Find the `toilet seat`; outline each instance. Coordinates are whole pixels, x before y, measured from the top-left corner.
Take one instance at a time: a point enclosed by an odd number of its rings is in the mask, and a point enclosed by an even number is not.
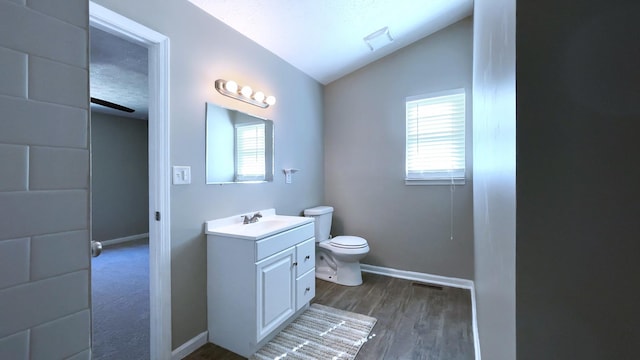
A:
[[[368,244],[366,240],[362,238],[353,236],[339,236],[334,238],[327,240],[319,242],[319,247],[325,249],[329,251],[335,255],[342,255],[346,256],[357,255],[365,254],[369,252],[369,248]]]
[[[344,249],[359,249],[363,248],[368,247],[367,241],[363,238],[355,236],[338,236],[329,240],[329,244],[334,247]]]

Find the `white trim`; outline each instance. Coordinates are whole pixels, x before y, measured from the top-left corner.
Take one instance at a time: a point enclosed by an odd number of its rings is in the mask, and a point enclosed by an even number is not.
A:
[[[186,342],[172,352],[171,357],[172,360],[179,360],[184,358],[208,342],[208,331],[204,331]]]
[[[475,285],[471,290],[472,314],[472,324],[474,340],[475,360],[481,360],[480,342],[479,338],[477,318],[476,302],[476,298]]]
[[[463,94],[467,95],[466,88],[458,88],[439,91],[432,92],[413,96],[409,96],[405,98],[406,102],[424,99],[425,98],[431,98],[447,96],[452,95]]]
[[[466,178],[456,178],[450,179],[452,178],[434,179],[419,179],[405,178],[405,185],[446,185],[444,186],[451,185],[466,185]]]
[[[100,242],[104,247],[109,246],[121,243],[126,242],[132,241],[149,237],[149,233],[145,233],[141,234],[134,235],[108,240],[100,241]]]
[[[427,283],[453,287],[466,289],[470,289],[472,310],[472,328],[474,340],[475,360],[481,360],[480,345],[477,322],[476,297],[474,282],[472,280],[422,273],[395,269],[365,264],[361,264],[361,271],[371,273],[402,279],[419,281]]]
[[[169,38],[138,23],[90,1],[89,5],[90,25],[149,48],[149,202],[149,214],[150,316],[150,358],[160,360],[171,360],[171,264],[170,231],[170,178],[169,163],[170,159],[169,114]],[[156,211],[160,212],[161,220],[156,222],[154,215]]]
[[[473,281],[465,279],[449,277],[409,271],[395,269],[371,265],[365,264],[361,264],[361,270],[365,272],[389,276],[392,277],[410,280],[422,281],[427,283],[467,289],[473,289],[474,285]]]

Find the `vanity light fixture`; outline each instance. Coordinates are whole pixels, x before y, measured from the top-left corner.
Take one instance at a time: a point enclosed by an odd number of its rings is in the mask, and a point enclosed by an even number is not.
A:
[[[215,81],[215,87],[218,92],[226,96],[251,104],[262,108],[266,108],[275,104],[276,100],[275,96],[267,96],[261,91],[254,91],[251,87],[246,85],[241,87],[235,81],[219,79]]]

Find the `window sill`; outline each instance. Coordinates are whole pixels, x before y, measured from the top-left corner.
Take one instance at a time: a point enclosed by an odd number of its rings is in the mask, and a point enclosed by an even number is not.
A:
[[[441,185],[439,186],[446,185],[466,185],[466,178],[445,178],[423,179],[413,179],[405,178],[405,185]]]

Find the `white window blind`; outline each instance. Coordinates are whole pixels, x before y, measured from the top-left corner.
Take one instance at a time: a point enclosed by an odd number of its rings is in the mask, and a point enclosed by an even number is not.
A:
[[[265,180],[265,124],[247,124],[236,126],[236,180]]]
[[[406,184],[458,183],[464,183],[465,175],[465,97],[464,88],[443,93],[407,98],[406,107]]]

